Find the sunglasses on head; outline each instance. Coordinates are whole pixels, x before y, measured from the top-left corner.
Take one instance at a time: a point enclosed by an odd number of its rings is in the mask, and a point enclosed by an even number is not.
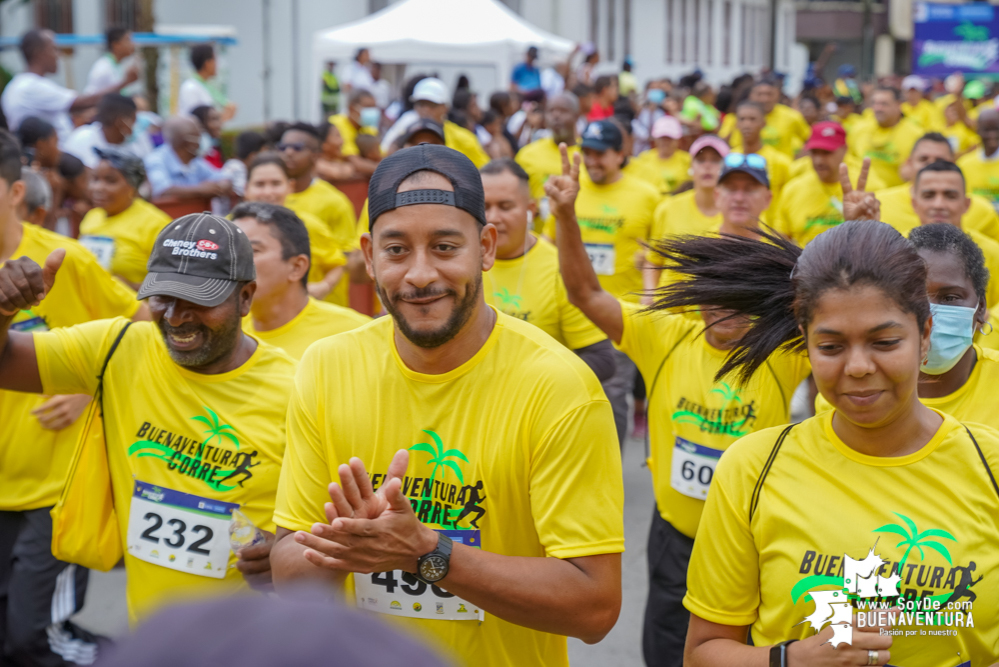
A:
[[[298,152],[306,149],[308,147],[303,143],[300,142],[296,143],[279,143],[276,147],[278,151],[282,152],[289,149]]]
[[[729,153],[724,159],[725,166],[729,168],[737,168],[745,165],[751,168],[765,170],[766,168],[766,159],[759,155],[754,153],[749,154],[737,153]]]

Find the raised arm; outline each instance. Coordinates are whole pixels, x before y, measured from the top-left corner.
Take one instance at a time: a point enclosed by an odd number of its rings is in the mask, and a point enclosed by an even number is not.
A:
[[[624,325],[622,307],[615,297],[603,289],[592,266],[585,248],[576,218],[574,206],[579,190],[579,175],[580,155],[575,155],[571,165],[565,143],[559,145],[562,161],[562,176],[549,178],[544,187],[557,222],[556,244],[558,249],[560,269],[570,302],[577,307],[615,343],[621,343]]]
[[[43,390],[39,373],[32,334],[9,331],[10,324],[19,312],[37,306],[51,289],[66,253],[65,249],[57,249],[49,255],[43,268],[29,258],[23,257],[6,262],[0,269],[0,389],[41,394]]]

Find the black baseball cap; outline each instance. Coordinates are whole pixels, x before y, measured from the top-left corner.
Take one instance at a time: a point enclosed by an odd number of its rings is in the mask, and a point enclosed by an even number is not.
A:
[[[723,160],[723,167],[717,183],[722,182],[730,173],[745,173],[769,189],[770,183],[767,171],[767,164],[765,158],[755,153],[747,154],[732,152],[726,155]]]
[[[186,215],[170,223],[159,233],[147,265],[148,273],[138,291],[138,299],[144,299],[153,296],[167,296],[185,300],[206,307],[214,307],[225,301],[239,283],[256,279],[251,244],[241,229],[228,220],[205,212]]]
[[[608,120],[601,120],[589,123],[583,133],[582,137],[581,148],[588,148],[603,152],[609,149],[620,151],[623,145],[623,137],[620,129],[616,123]]]
[[[414,122],[408,130],[402,142],[404,144],[408,143],[415,134],[422,132],[430,132],[438,136],[442,142],[445,141],[444,130],[443,126],[432,119],[426,118],[421,118]]]
[[[466,211],[482,225],[486,224],[483,186],[479,172],[470,159],[460,152],[442,145],[422,144],[400,150],[382,160],[377,167],[369,183],[369,230],[371,230],[380,215],[403,206],[422,204],[435,204],[452,206]],[[399,185],[411,175],[420,171],[431,171],[442,175],[452,183],[453,191],[426,189],[397,192]]]

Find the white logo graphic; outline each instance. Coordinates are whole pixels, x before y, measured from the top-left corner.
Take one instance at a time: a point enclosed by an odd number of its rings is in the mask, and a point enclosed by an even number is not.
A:
[[[587,128],[585,134],[586,138],[594,138],[598,140],[602,140],[602,130],[600,125],[596,123],[591,123]]]
[[[801,622],[808,622],[817,633],[829,625],[833,630],[833,636],[829,641],[835,648],[843,644],[852,645],[852,627],[853,609],[849,600],[849,594],[860,598],[899,597],[898,585],[902,579],[893,571],[890,577],[875,574],[887,562],[875,553],[873,546],[866,558],[857,561],[844,553],[843,559],[844,577],[844,588],[840,590],[826,591],[811,591],[810,594],[815,603],[815,611]]]

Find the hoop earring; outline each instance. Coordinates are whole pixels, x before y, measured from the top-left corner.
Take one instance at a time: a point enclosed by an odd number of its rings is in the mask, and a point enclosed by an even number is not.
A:
[[[981,332],[983,336],[987,336],[993,332],[994,328],[991,322],[985,322],[981,330]],[[984,329],[985,324],[989,327],[989,328],[987,333]]]

